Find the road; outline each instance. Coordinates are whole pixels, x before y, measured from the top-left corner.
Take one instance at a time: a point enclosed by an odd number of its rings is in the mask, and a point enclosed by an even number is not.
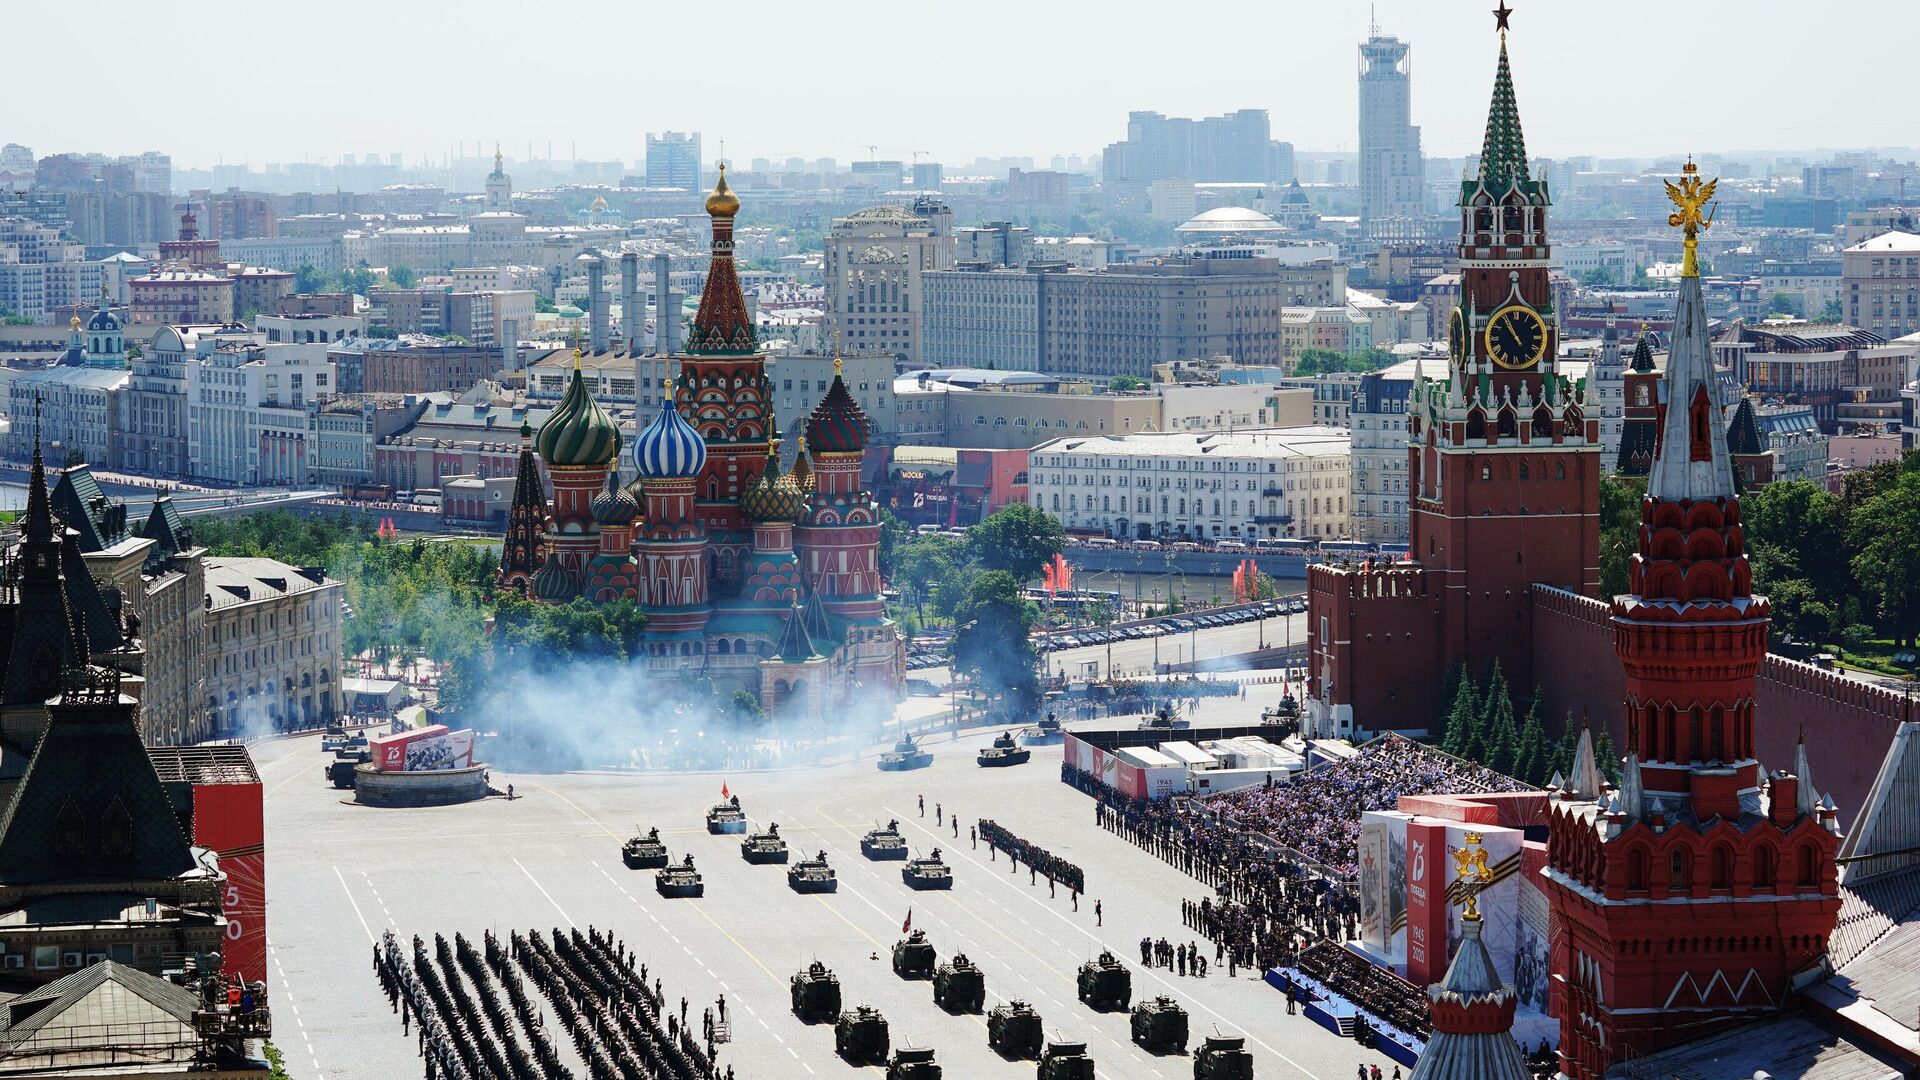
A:
[[[1111,669],[1122,676],[1153,672],[1155,662],[1173,664],[1189,661],[1196,655],[1202,660],[1247,654],[1261,647],[1276,648],[1290,643],[1302,649],[1306,640],[1307,614],[1301,613],[1226,626],[1114,643],[1111,647]],[[1094,663],[1099,677],[1106,677],[1108,670],[1108,646],[1091,646],[1051,652],[1047,657],[1049,673],[1077,676],[1086,671],[1085,664]]]
[[[894,1042],[935,1046],[950,1077],[1029,1076],[1032,1063],[1009,1063],[987,1049],[983,1016],[949,1015],[934,1007],[928,984],[896,979],[885,959],[909,912],[943,956],[964,950],[987,974],[988,1007],[1015,996],[1034,1003],[1052,1037],[1088,1041],[1102,1077],[1180,1079],[1192,1071],[1186,1058],[1150,1056],[1130,1043],[1124,1014],[1095,1014],[1076,1002],[1072,979],[1078,964],[1107,947],[1134,968],[1134,998],[1166,992],[1192,1014],[1193,1041],[1214,1030],[1246,1034],[1261,1078],[1349,1078],[1358,1061],[1391,1063],[1284,1011],[1283,997],[1246,972],[1231,980],[1215,970],[1205,980],[1138,968],[1138,942],[1144,935],[1190,941],[1179,920],[1180,898],[1203,896],[1204,886],[1094,825],[1090,800],[1058,780],[1059,747],[1040,747],[1028,766],[979,770],[972,756],[994,731],[931,744],[936,761],[919,773],[881,773],[867,760],[822,769],[719,774],[493,776],[496,785],[513,782],[522,799],[388,812],[347,804],[320,779],[321,755],[311,738],[268,744],[257,751],[267,793],[269,918],[277,1038],[293,1076],[321,1080],[405,1077],[421,1067],[369,968],[370,942],[389,926],[402,936],[577,926],[611,928],[664,980],[667,1000],[688,996],[694,1018],[722,992],[732,1008],[734,1041],[719,1053],[743,1080],[841,1074],[829,1026],[804,1026],[787,1011],[787,977],[817,957],[840,975],[846,1007],[871,1002],[888,1017]],[[833,896],[799,896],[788,890],[780,867],[744,864],[736,838],[706,834],[702,815],[725,781],[758,827],[776,820],[796,855],[824,849],[842,884]],[[1084,868],[1090,888],[1079,909],[968,842],[968,824],[985,815]],[[901,882],[898,863],[869,863],[857,850],[861,833],[893,816],[917,850],[943,845],[957,879],[951,893],[914,893]],[[692,851],[708,887],[704,899],[661,899],[652,889],[652,872],[626,870],[617,848],[639,826],[658,824],[674,858]],[[962,815],[959,839],[934,822],[935,805]],[[1253,710],[1253,703],[1212,699],[1207,711]],[[1104,927],[1091,913],[1095,897],[1104,902]]]

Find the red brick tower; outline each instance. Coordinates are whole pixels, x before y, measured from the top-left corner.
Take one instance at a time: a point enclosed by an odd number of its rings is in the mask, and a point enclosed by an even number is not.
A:
[[[1595,595],[1598,589],[1599,419],[1585,417],[1585,389],[1557,371],[1558,326],[1549,283],[1548,183],[1531,178],[1509,67],[1502,10],[1500,52],[1478,173],[1461,183],[1460,298],[1449,320],[1450,365],[1445,378],[1419,378],[1408,410],[1411,440],[1409,470],[1411,556],[1425,567],[1444,597],[1443,656],[1480,676],[1498,660],[1512,685],[1531,686],[1530,585],[1541,582]]]
[[[806,442],[813,467],[813,486],[794,541],[809,585],[823,596],[828,612],[851,619],[879,620],[885,617],[877,561],[879,534],[878,508],[863,485],[861,467],[871,422],[848,390],[843,379],[841,361],[836,356],[834,377],[827,393],[807,421]]]
[[[1561,1072],[1572,1080],[1599,1080],[1611,1065],[1779,1010],[1797,973],[1819,961],[1837,917],[1837,819],[1830,799],[1818,802],[1802,749],[1791,773],[1764,774],[1754,752],[1756,674],[1766,654],[1770,612],[1766,598],[1752,595],[1740,514],[1694,252],[1713,184],[1701,184],[1691,161],[1679,185],[1667,185],[1678,210],[1669,221],[1686,230],[1683,276],[1666,378],[1668,396],[1643,504],[1640,549],[1629,576],[1632,592],[1612,600],[1615,647],[1625,669],[1628,746],[1620,787],[1608,790],[1585,763],[1551,807],[1547,890],[1551,906],[1553,994],[1561,1026]]]

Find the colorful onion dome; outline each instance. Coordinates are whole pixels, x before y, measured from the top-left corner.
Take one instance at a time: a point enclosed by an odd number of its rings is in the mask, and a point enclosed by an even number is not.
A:
[[[809,494],[815,490],[815,479],[812,472],[807,447],[806,438],[803,434],[797,446],[796,461],[790,476],[795,485],[804,493]]]
[[[617,425],[589,392],[580,370],[581,353],[575,349],[573,376],[559,405],[539,430],[537,445],[539,455],[551,466],[587,466],[601,465],[614,461],[620,449],[621,439]]]
[[[534,576],[531,585],[533,595],[540,600],[562,602],[572,599],[575,594],[574,583],[553,554],[549,554],[547,561]]]
[[[790,521],[797,517],[804,505],[805,496],[791,476],[781,475],[777,444],[770,446],[764,471],[742,495],[741,505],[751,519],[760,522]]]
[[[840,370],[840,362],[836,357],[834,378],[827,393],[810,416],[807,427],[808,440],[817,452],[840,453],[857,453],[865,449],[870,425],[869,417],[848,392]]]
[[[602,525],[625,525],[633,521],[640,511],[640,505],[636,498],[618,485],[617,476],[610,476],[608,488],[593,499],[590,505],[590,511],[595,521]]]
[[[632,457],[642,479],[691,478],[698,475],[708,458],[704,440],[680,415],[674,405],[670,389],[663,389],[661,410],[655,420],[635,438]]]
[[[726,179],[724,163],[720,163],[717,185],[705,202],[705,209],[710,216],[730,218],[736,215],[740,207],[740,200],[731,191]]]

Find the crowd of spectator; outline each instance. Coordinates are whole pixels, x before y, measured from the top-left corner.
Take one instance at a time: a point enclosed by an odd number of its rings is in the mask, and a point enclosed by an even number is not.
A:
[[[1427,1040],[1432,1034],[1429,1000],[1423,990],[1377,966],[1333,941],[1320,939],[1303,948],[1292,966],[1323,985],[1333,989],[1351,1003],[1402,1032]]]
[[[1014,860],[1016,866],[1024,862],[1033,871],[1046,877],[1049,882],[1067,886],[1074,893],[1085,892],[1084,874],[1081,868],[1013,834],[992,820],[983,818],[978,821],[978,838],[987,842],[992,853],[1005,852]]]

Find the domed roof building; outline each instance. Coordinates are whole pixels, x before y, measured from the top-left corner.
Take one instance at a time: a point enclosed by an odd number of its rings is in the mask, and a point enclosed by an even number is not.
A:
[[[537,448],[542,459],[550,466],[571,467],[603,466],[614,460],[620,448],[621,440],[617,424],[593,398],[581,374],[579,352],[576,348],[572,376],[560,403],[540,429],[537,439]]]
[[[1176,227],[1175,231],[1185,236],[1197,238],[1281,233],[1288,231],[1287,227],[1261,211],[1238,206],[1222,206],[1196,215]]]

